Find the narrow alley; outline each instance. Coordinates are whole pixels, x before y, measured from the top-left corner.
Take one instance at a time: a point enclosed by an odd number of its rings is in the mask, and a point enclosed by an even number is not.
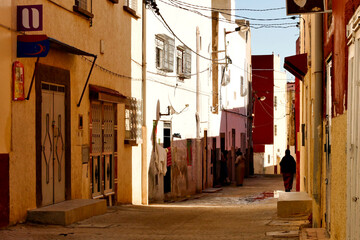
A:
[[[309,221],[303,219],[280,219],[276,217],[276,200],[273,196],[274,190],[283,190],[282,180],[280,176],[269,175],[265,176],[257,175],[253,177],[245,179],[244,186],[240,187],[230,186],[223,187],[222,190],[211,193],[204,193],[170,203],[155,204],[144,206],[121,205],[109,207],[106,214],[94,217],[65,227],[33,224],[20,224],[1,230],[0,235],[2,240],[25,239],[123,239],[131,240],[136,239],[229,239],[259,240],[264,239],[282,239],[278,232],[284,232],[287,239],[300,239],[296,237],[288,237],[293,231],[297,232],[300,224],[305,224]],[[276,238],[270,234],[277,234]]]

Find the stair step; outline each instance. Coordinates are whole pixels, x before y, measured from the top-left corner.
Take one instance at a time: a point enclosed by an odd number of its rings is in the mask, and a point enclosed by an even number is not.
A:
[[[311,214],[312,210],[312,200],[308,195],[306,192],[280,192],[277,204],[277,215],[278,217],[287,218],[291,217],[308,216]]]
[[[106,204],[106,200],[82,199],[78,199],[74,200],[71,200],[39,208],[31,210],[28,210],[27,221],[37,223],[43,224],[60,225],[68,225],[88,218],[106,213],[107,208]]]

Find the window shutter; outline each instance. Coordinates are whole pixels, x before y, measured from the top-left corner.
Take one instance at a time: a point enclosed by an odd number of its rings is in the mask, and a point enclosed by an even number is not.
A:
[[[167,41],[165,42],[164,43],[164,47],[163,62],[163,69],[165,72],[168,68],[169,64],[168,56],[169,48],[168,41]]]
[[[168,47],[168,69],[166,69],[170,72],[173,72],[174,66],[174,58],[175,44],[175,40],[171,38],[168,38],[168,42],[167,40],[169,46]]]
[[[184,73],[186,78],[191,78],[191,50],[189,48],[185,48],[185,58]]]
[[[129,0],[129,7],[134,10],[135,10],[136,13],[137,11],[137,0]]]

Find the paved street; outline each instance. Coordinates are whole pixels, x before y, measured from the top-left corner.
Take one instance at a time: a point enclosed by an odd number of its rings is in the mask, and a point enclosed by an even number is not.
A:
[[[272,194],[274,190],[283,190],[282,179],[278,177],[268,177],[259,176],[245,179],[244,186],[240,187],[230,186],[224,187],[222,191],[214,193],[203,193],[181,201],[162,204],[155,204],[148,206],[134,206],[126,205],[111,207],[105,215],[95,217],[66,227],[58,226],[48,226],[32,224],[20,224],[0,231],[0,239],[8,240],[17,239],[116,239],[125,239],[129,240],[140,239],[214,239],[218,240],[239,239],[249,240],[274,239],[272,236],[268,236],[269,232],[298,230],[298,226],[280,223],[276,216],[276,201]],[[294,237],[289,239],[299,239]]]

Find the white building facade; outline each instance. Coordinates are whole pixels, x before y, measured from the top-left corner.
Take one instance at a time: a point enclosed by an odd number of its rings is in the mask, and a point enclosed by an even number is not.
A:
[[[149,200],[154,201],[177,197],[195,193],[207,187],[213,187],[216,171],[214,162],[220,159],[219,151],[221,144],[220,136],[223,136],[223,150],[230,150],[234,141],[233,149],[242,147],[246,149],[246,135],[247,106],[247,84],[250,74],[246,74],[250,66],[250,60],[246,58],[247,49],[250,45],[250,35],[247,31],[234,31],[238,25],[232,16],[229,20],[234,23],[224,23],[218,20],[211,20],[212,11],[204,11],[202,15],[179,8],[166,1],[159,1],[156,6],[159,10],[159,16],[153,8],[147,9],[146,26],[146,65],[147,69],[146,90],[147,158],[149,170]],[[216,6],[235,9],[235,1],[216,1],[218,5],[209,1],[201,1],[201,6],[212,10]],[[218,46],[218,60],[214,59],[214,40]],[[216,86],[214,89],[214,71],[217,71]],[[220,13],[219,18],[230,17]],[[217,102],[213,102],[214,96],[218,96]],[[241,136],[245,139],[245,143],[241,144]],[[229,168],[229,177],[234,173]],[[243,119],[244,123],[238,121],[239,117]],[[187,0],[183,3],[194,4]],[[227,53],[225,58],[225,41]],[[232,33],[225,34],[225,30]]]

